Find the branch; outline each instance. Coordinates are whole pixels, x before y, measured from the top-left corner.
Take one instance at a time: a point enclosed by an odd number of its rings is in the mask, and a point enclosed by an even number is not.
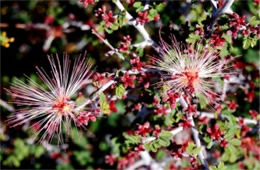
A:
[[[224,101],[226,97],[226,93],[227,89],[229,83],[228,80],[224,79],[224,83],[221,97],[221,101]]]
[[[121,12],[125,12],[126,14],[125,16],[127,20],[128,24],[133,26],[137,29],[144,39],[144,43],[143,41],[142,45],[145,45],[141,47],[154,45],[157,46],[157,45],[150,37],[148,33],[145,29],[144,26],[137,22],[131,15],[131,14],[128,13],[120,1],[121,0],[117,0],[115,3],[115,5],[119,8]]]
[[[212,6],[213,12],[212,10],[212,15],[216,15],[215,14],[217,10],[217,1],[213,0],[210,0]]]
[[[208,164],[204,155],[203,154],[203,150],[199,137],[199,133],[195,127],[195,123],[192,116],[187,114],[187,119],[191,121],[192,129],[191,128],[193,136],[196,146],[197,147],[201,147],[201,149],[199,153],[199,158],[202,164],[206,170],[209,170]],[[181,104],[183,108],[187,108],[188,106],[188,105],[182,96],[181,96],[179,100],[179,101]]]
[[[75,107],[75,111],[78,111],[82,109],[87,105],[91,103],[93,101],[97,99],[99,95],[113,84],[115,83],[115,80],[113,79],[109,81],[101,87],[98,91],[94,93],[94,95],[90,97],[81,105],[76,108]]]
[[[97,36],[100,40],[108,46],[118,57],[124,61],[126,61],[125,57],[120,53],[119,53],[117,49],[116,49],[109,43],[107,39],[105,39],[100,35],[93,29],[92,28],[92,33]]]
[[[210,24],[210,29],[212,33],[212,30],[216,22],[217,18],[223,14],[224,13],[229,13],[229,14],[233,13],[232,8],[231,10],[232,3],[233,5],[234,0],[226,0],[223,6],[219,9],[217,9],[217,2],[216,4],[215,0],[211,0],[211,2],[213,9],[212,16]]]

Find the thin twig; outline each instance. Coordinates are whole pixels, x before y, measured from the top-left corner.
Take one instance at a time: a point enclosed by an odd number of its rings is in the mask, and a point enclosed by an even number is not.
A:
[[[116,49],[109,43],[107,39],[105,39],[100,35],[93,29],[92,28],[92,33],[97,36],[100,40],[110,48],[118,57],[124,61],[127,61],[125,57],[120,53],[119,53],[117,49]]]
[[[224,83],[221,97],[221,101],[223,102],[224,101],[226,97],[226,93],[227,89],[229,83],[228,80],[224,79]]]
[[[210,24],[210,28],[211,32],[209,33],[211,33],[214,26],[218,17],[222,15],[224,13],[233,13],[233,12],[231,8],[232,4],[233,4],[234,0],[226,0],[224,4],[221,8],[217,9],[217,5],[215,1],[213,0],[211,0],[211,2],[213,9],[212,16]]]
[[[150,37],[150,36],[146,30],[145,30],[144,26],[139,23],[133,18],[131,14],[128,13],[120,1],[121,0],[117,0],[115,3],[115,4],[120,10],[121,11],[126,13],[125,17],[126,17],[128,24],[133,26],[137,29],[144,39],[144,43],[143,41],[142,44],[144,46],[149,46],[153,45],[154,46],[158,46]]]
[[[113,79],[109,81],[101,87],[98,91],[94,93],[94,95],[90,97],[81,105],[76,108],[75,109],[76,112],[79,111],[85,107],[85,106],[89,104],[93,101],[97,99],[99,95],[103,92],[113,84],[115,83],[115,80]]]
[[[199,153],[199,158],[202,164],[206,170],[209,170],[208,164],[206,160],[206,158],[203,154],[203,148],[200,141],[199,137],[199,133],[195,127],[195,123],[193,117],[191,115],[187,114],[187,119],[191,121],[192,128],[191,128],[193,136],[197,148],[201,147],[201,149]],[[183,97],[182,95],[179,99],[179,101],[184,109],[188,107],[188,105],[184,98]]]

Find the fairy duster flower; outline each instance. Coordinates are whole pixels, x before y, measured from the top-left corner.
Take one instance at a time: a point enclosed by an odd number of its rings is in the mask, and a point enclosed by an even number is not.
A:
[[[166,42],[161,39],[161,43],[160,58],[155,58],[152,67],[162,71],[163,75],[164,81],[159,83],[159,86],[164,86],[167,91],[184,92],[189,95],[193,96],[195,95],[200,98],[207,102],[216,103],[217,93],[214,92],[213,88],[215,84],[215,79],[223,77],[231,73],[228,71],[229,67],[228,65],[229,61],[227,60],[220,59],[219,55],[214,52],[208,48],[204,47],[201,45],[194,45],[189,47],[185,49],[182,45],[177,42],[175,37],[172,37],[172,45],[167,44]]]
[[[16,111],[16,114],[10,117],[9,122],[12,126],[16,126],[24,124],[27,122],[34,122],[33,127],[38,126],[36,136],[42,133],[40,141],[46,140],[50,142],[56,133],[58,136],[58,143],[63,142],[62,137],[62,126],[65,125],[67,133],[69,132],[72,120],[77,125],[81,125],[80,119],[85,112],[87,117],[90,113],[86,111],[80,112],[76,107],[75,102],[71,100],[72,95],[76,93],[87,81],[92,74],[91,70],[91,65],[86,61],[85,57],[78,57],[74,62],[71,68],[71,62],[68,55],[64,55],[62,62],[61,62],[57,54],[56,58],[52,56],[47,56],[51,67],[51,73],[49,76],[43,68],[36,67],[38,76],[46,86],[45,88],[27,76],[28,85],[22,81],[18,80],[12,84],[8,92],[14,98],[12,102],[23,108]]]

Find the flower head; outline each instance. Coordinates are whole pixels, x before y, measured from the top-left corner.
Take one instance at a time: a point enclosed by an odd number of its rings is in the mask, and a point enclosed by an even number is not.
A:
[[[184,50],[177,42],[175,38],[171,41],[173,42],[172,46],[163,41],[162,42],[162,47],[160,53],[160,59],[154,58],[155,62],[152,67],[157,69],[163,71],[163,75],[164,81],[159,83],[160,86],[166,87],[167,92],[172,91],[179,93],[180,92],[184,92],[189,95],[196,95],[207,101],[215,101],[216,93],[212,89],[215,84],[214,78],[218,78],[223,77],[228,74],[227,70],[228,68],[227,63],[230,61],[225,61],[219,57],[216,53],[212,52],[209,48],[203,47],[199,45],[195,48],[195,45],[188,48]]]
[[[43,131],[43,134],[40,141],[45,140],[50,141],[56,132],[58,135],[58,142],[62,142],[62,124],[64,124],[68,133],[70,129],[70,122],[73,121],[78,125],[83,113],[90,113],[88,112],[81,112],[76,109],[75,102],[71,100],[72,95],[83,86],[92,74],[90,71],[91,65],[87,63],[85,57],[80,57],[76,59],[71,70],[71,62],[67,54],[63,56],[63,60],[61,63],[58,55],[55,57],[48,56],[51,68],[51,76],[48,75],[44,69],[36,67],[38,72],[37,74],[44,84],[46,84],[46,88],[40,85],[33,80],[27,77],[29,85],[18,79],[11,87],[8,91],[14,98],[13,103],[25,108],[17,110],[17,114],[13,116],[9,119],[9,123],[14,126],[20,125],[33,120],[38,126],[38,133],[34,134],[37,135]]]

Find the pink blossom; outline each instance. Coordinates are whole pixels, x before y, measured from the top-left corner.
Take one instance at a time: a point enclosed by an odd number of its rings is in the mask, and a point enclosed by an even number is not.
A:
[[[64,121],[67,132],[69,132],[71,120],[77,122],[77,116],[75,102],[71,100],[71,96],[77,92],[86,82],[93,72],[90,72],[91,65],[86,62],[85,56],[77,58],[74,63],[71,70],[71,62],[69,59],[68,55],[64,55],[62,65],[59,58],[57,54],[56,58],[48,56],[52,72],[51,76],[48,75],[44,69],[37,67],[38,75],[47,88],[43,87],[28,77],[27,78],[29,85],[20,80],[17,80],[8,91],[14,98],[13,104],[14,103],[24,108],[16,111],[16,115],[14,115],[9,119],[9,123],[14,126],[21,125],[31,121],[36,122],[38,127],[38,132],[34,135],[36,136],[42,132],[44,132],[40,140],[41,141],[45,139],[49,141],[53,139],[55,132],[58,136],[58,142],[62,142],[62,125]]]
[[[215,83],[214,78],[221,78],[229,74],[229,68],[227,64],[231,61],[220,60],[218,54],[214,53],[209,49],[200,45],[196,46],[192,46],[189,55],[187,55],[174,38],[172,46],[162,41],[162,48],[160,53],[161,59],[155,58],[155,63],[151,67],[162,71],[163,75],[164,81],[157,85],[167,87],[166,91],[182,92],[186,92],[187,94],[203,96],[202,100],[206,100],[214,103],[216,99],[216,94],[213,89]]]

